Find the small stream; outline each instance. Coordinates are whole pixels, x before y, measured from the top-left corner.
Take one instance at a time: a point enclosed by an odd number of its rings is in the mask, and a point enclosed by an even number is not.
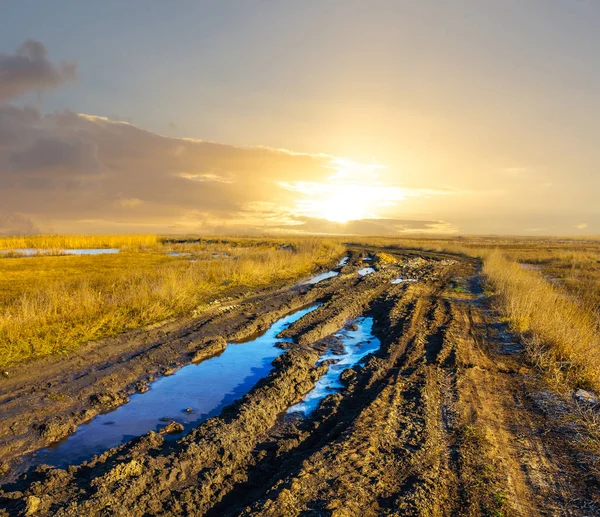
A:
[[[129,402],[108,413],[99,415],[86,424],[81,425],[74,434],[53,447],[37,451],[26,462],[28,466],[45,463],[57,467],[65,467],[71,464],[78,464],[152,430],[157,431],[173,419],[184,426],[184,434],[205,420],[219,414],[224,407],[241,398],[261,379],[271,371],[273,360],[285,351],[275,346],[277,342],[292,340],[275,338],[281,331],[320,305],[313,305],[279,319],[262,335],[246,342],[235,344],[231,342],[221,354],[197,364],[186,365],[171,376],[163,377],[152,383],[148,392],[132,395]],[[178,439],[180,434],[165,435],[165,439]]]
[[[327,396],[343,388],[340,378],[342,371],[359,364],[361,360],[369,354],[379,349],[381,344],[379,339],[372,334],[373,317],[365,316],[352,321],[356,326],[356,331],[349,326],[334,334],[341,339],[344,347],[344,353],[340,355],[329,351],[323,355],[320,361],[335,359],[336,363],[330,365],[328,370],[317,382],[314,388],[304,398],[301,402],[289,408],[288,413],[300,412],[307,416],[318,407],[319,403]]]

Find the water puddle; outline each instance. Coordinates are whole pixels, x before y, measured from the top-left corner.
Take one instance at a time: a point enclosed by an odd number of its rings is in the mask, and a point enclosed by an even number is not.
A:
[[[316,275],[306,280],[302,281],[299,285],[313,285],[318,283],[326,279],[339,275],[339,272],[333,271],[328,271]]]
[[[358,275],[362,277],[375,272],[375,268],[374,270],[372,267],[365,267],[363,268],[358,270]]]
[[[346,265],[348,263],[349,257],[350,256],[345,256],[347,257],[342,258],[338,264],[338,267],[342,267]]]
[[[97,249],[46,249],[26,248],[22,249],[0,250],[0,253],[8,253],[15,252],[27,256],[31,256],[49,254],[84,255],[114,254],[121,252],[120,249],[115,248]]]
[[[394,284],[408,283],[413,282],[417,282],[418,280],[419,279],[409,278],[403,278],[402,277],[395,279],[391,280],[391,283]]]
[[[73,435],[51,448],[41,450],[33,454],[26,466],[45,463],[56,467],[64,467],[70,464],[78,464],[151,430],[157,431],[173,419],[184,426],[184,432],[188,432],[205,420],[220,413],[223,408],[243,396],[261,379],[271,371],[273,360],[285,351],[275,346],[277,342],[292,340],[275,338],[282,330],[319,306],[314,305],[277,320],[263,335],[243,343],[231,344],[219,355],[197,364],[191,364],[180,369],[174,374],[155,381],[146,393],[132,395],[129,402],[110,412],[96,417],[88,423],[81,425]],[[180,434],[165,435],[165,439],[178,439]]]
[[[289,408],[287,413],[299,412],[309,415],[326,396],[343,388],[340,378],[342,371],[359,363],[364,357],[380,348],[380,341],[372,333],[373,317],[361,317],[353,322],[356,327],[345,328],[336,334],[342,341],[344,348],[344,353],[340,355],[329,351],[323,355],[320,361],[333,360],[338,361],[330,365],[328,371],[317,382],[313,390],[308,393],[301,402]]]

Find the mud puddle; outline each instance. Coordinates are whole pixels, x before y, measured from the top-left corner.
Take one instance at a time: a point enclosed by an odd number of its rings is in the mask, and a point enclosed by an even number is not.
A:
[[[299,283],[299,285],[313,285],[318,283],[326,279],[334,277],[340,274],[336,271],[328,271],[313,276]]]
[[[356,319],[347,327],[334,335],[341,339],[344,350],[343,354],[335,353],[330,350],[321,358],[320,362],[327,360],[337,361],[330,365],[328,370],[317,382],[314,388],[304,398],[301,402],[289,408],[287,413],[301,412],[308,416],[319,404],[325,397],[343,388],[340,378],[342,371],[359,364],[361,360],[369,354],[379,349],[381,344],[379,339],[372,334],[373,317],[368,316]]]
[[[392,280],[391,281],[392,284],[396,284],[407,283],[418,282],[418,279],[412,278],[404,278],[400,277]]]
[[[358,275],[361,276],[365,276],[367,275],[375,272],[375,269],[371,267],[365,267],[358,270]]]
[[[146,393],[132,395],[130,401],[111,412],[99,415],[90,422],[80,426],[74,434],[54,447],[40,450],[30,456],[23,466],[28,467],[39,464],[46,464],[57,467],[81,463],[111,448],[124,443],[151,430],[158,431],[174,420],[184,426],[184,434],[210,417],[218,415],[223,408],[243,396],[261,379],[271,371],[273,360],[285,351],[274,345],[278,342],[292,340],[275,337],[284,329],[318,307],[317,304],[300,310],[278,320],[264,334],[243,343],[230,343],[221,354],[197,364],[191,364],[182,368],[172,375],[161,378],[153,383]],[[166,439],[180,438],[181,433],[164,435]]]

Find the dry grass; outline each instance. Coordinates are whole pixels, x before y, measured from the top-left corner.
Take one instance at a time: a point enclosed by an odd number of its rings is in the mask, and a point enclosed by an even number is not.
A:
[[[33,248],[37,248],[49,250],[92,248],[128,248],[151,247],[156,246],[159,242],[159,237],[155,235],[83,235],[69,234],[67,235],[40,235],[5,237],[0,237],[0,250],[9,250]]]
[[[518,263],[508,258],[497,249],[484,254],[484,273],[489,279],[498,295],[500,308],[513,327],[523,335],[528,346],[528,351],[534,362],[555,377],[557,385],[564,384],[594,389],[600,388],[600,334],[597,318],[594,311],[551,283],[537,270],[524,268]]]
[[[237,240],[204,244],[197,242],[177,245],[186,248],[191,255],[172,257],[165,255],[173,246],[156,244],[153,252],[123,252],[115,255],[18,258],[0,260],[0,287],[11,285],[0,301],[0,365],[7,367],[34,358],[57,353],[67,353],[77,348],[81,343],[187,313],[228,292],[253,289],[279,284],[308,275],[317,268],[338,259],[345,249],[338,242],[323,239],[267,240]],[[117,242],[104,241],[113,245]]]

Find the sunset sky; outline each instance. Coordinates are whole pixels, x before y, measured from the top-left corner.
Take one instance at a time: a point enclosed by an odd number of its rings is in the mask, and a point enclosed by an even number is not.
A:
[[[7,0],[2,6],[0,40],[0,233],[47,232],[267,233],[458,234],[587,235],[600,233],[600,2],[594,0],[388,0],[368,0],[108,1],[104,2]]]

